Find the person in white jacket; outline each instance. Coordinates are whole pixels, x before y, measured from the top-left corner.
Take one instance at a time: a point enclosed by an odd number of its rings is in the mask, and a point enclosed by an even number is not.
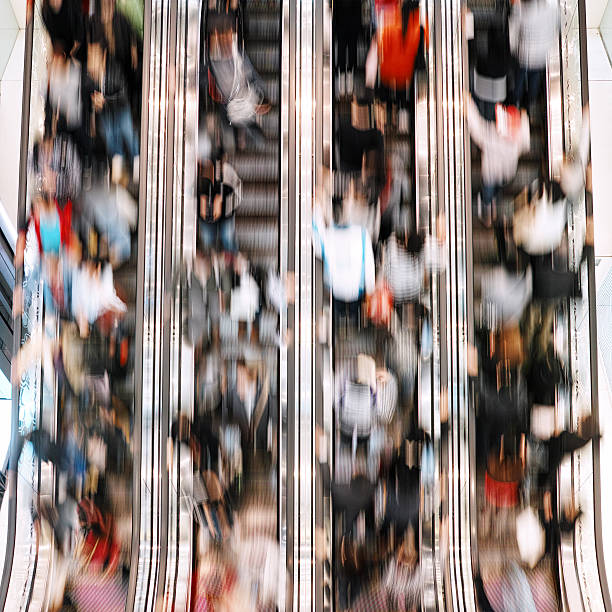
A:
[[[494,122],[485,120],[481,115],[473,100],[470,96],[467,101],[467,117],[471,138],[481,150],[482,200],[487,207],[491,205],[501,187],[514,179],[517,171],[519,157],[530,150],[530,129],[528,117],[525,112],[521,113],[520,122],[518,126],[503,133]]]
[[[316,208],[313,223],[314,242],[318,253],[323,261],[326,282],[330,288],[337,306],[354,316],[358,310],[358,305],[365,296],[371,294],[375,287],[375,265],[371,239],[369,233],[363,226],[356,224],[327,226],[320,211]]]
[[[528,96],[528,101],[530,105],[538,98],[549,52],[559,40],[560,20],[560,14],[557,0],[521,0],[515,4],[509,19],[509,33],[511,50],[518,63],[518,70],[515,81],[514,102],[519,107],[526,89]]]

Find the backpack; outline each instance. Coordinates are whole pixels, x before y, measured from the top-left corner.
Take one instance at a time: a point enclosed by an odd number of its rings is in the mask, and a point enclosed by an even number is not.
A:
[[[115,571],[119,563],[120,547],[115,538],[113,521],[110,513],[105,514],[98,508],[93,500],[89,498],[83,498],[78,505],[79,522],[84,534],[82,553],[86,560],[87,565],[99,570]]]

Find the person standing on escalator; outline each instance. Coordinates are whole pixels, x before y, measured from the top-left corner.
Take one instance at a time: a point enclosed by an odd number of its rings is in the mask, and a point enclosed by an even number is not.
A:
[[[514,102],[516,106],[520,106],[523,100],[523,96],[527,90],[529,108],[533,106],[539,96],[542,82],[545,73],[549,51],[558,43],[560,26],[560,15],[557,0],[522,0],[515,3],[509,19],[509,34],[511,51],[517,62],[518,66],[515,81]]]

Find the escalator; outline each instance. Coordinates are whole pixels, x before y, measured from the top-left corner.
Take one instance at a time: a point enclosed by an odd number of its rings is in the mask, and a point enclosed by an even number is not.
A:
[[[82,610],[103,599],[110,610],[126,608],[132,524],[132,468],[135,449],[132,436],[135,420],[135,353],[139,183],[138,179],[142,52],[136,16],[133,22],[110,6],[108,16],[126,28],[130,80],[125,75],[121,49],[108,43],[107,34],[94,36],[102,16],[99,4],[89,15],[78,8],[72,25],[58,38],[58,24],[47,6],[30,5],[27,18],[19,200],[19,236],[15,253],[24,263],[16,266],[13,365],[13,406],[7,492],[2,514],[5,551],[1,592],[2,609],[48,609],[71,605]],[[105,100],[118,92],[116,109],[124,119],[122,141],[112,141],[111,112],[92,105],[85,86]],[[81,95],[67,101],[56,93],[65,67]],[[95,53],[106,49],[101,71],[94,74]],[[66,52],[66,34],[75,36],[74,58]],[[108,76],[112,69],[120,76],[111,89]],[[48,87],[37,89],[34,83],[48,81]],[[62,229],[52,221],[55,215],[61,219]],[[58,243],[45,241],[56,233]],[[46,55],[51,38],[54,52]],[[85,23],[92,31],[85,37]]]
[[[595,340],[589,327],[594,317],[590,304],[594,274],[588,250],[584,266],[580,257],[590,194],[580,193],[569,200],[568,229],[559,249],[542,256],[552,262],[552,270],[574,272],[579,276],[583,293],[550,303],[536,299],[528,304],[517,328],[528,358],[524,361],[508,354],[497,374],[498,394],[526,384],[531,398],[543,395],[524,381],[540,350],[545,350],[570,374],[559,378],[550,408],[534,407],[540,415],[548,410],[551,425],[527,412],[525,424],[511,434],[506,423],[504,437],[495,439],[495,417],[491,415],[493,396],[482,390],[487,360],[501,349],[499,330],[519,323],[508,323],[489,300],[492,274],[498,274],[500,263],[517,280],[526,269],[521,263],[524,252],[513,243],[512,217],[529,201],[535,201],[543,183],[558,180],[568,151],[576,157],[581,137],[581,108],[578,100],[588,97],[583,68],[587,57],[574,58],[571,41],[587,36],[578,26],[585,7],[578,5],[573,19],[568,16],[568,5],[561,3],[561,41],[549,53],[544,83],[539,98],[527,106],[532,130],[529,151],[520,156],[516,177],[499,194],[491,215],[480,201],[480,151],[471,143],[469,183],[472,206],[472,221],[467,246],[473,261],[473,318],[474,340],[479,348],[479,380],[473,379],[471,407],[476,417],[470,433],[476,444],[473,462],[476,484],[472,523],[473,570],[477,579],[478,606],[486,610],[486,599],[495,610],[504,605],[499,600],[501,592],[511,597],[507,581],[509,575],[520,575],[537,609],[604,609],[607,596],[605,575],[594,529],[598,525],[597,487],[579,486],[575,476],[581,465],[594,465],[591,446],[594,451],[599,441],[589,442],[563,462],[552,476],[552,512],[572,512],[575,507],[583,508],[574,528],[555,535],[555,527],[548,527],[546,553],[526,564],[524,540],[520,542],[518,516],[525,518],[526,508],[544,508],[539,519],[547,526],[547,496],[531,477],[524,480],[518,504],[496,496],[495,487],[508,486],[521,471],[533,468],[540,437],[544,439],[563,430],[575,430],[590,411],[595,416],[597,404],[584,396],[596,375],[596,364],[584,354]],[[501,3],[467,2],[471,15],[469,31],[474,33],[463,68],[474,92],[474,66],[477,58],[492,52],[482,45],[492,27],[503,34],[509,8]],[[517,408],[523,404],[519,396],[509,395],[510,400]],[[581,532],[588,530],[588,546]],[[486,521],[493,507],[493,522]],[[532,531],[532,542],[538,538]]]
[[[317,341],[315,352],[315,412],[318,477],[315,523],[321,534],[316,577],[317,609],[387,609],[400,604],[435,610],[445,600],[439,574],[445,562],[436,538],[441,518],[435,479],[440,449],[440,293],[444,263],[424,268],[423,284],[407,301],[398,294],[390,313],[368,311],[365,300],[356,311],[338,297],[329,249],[355,227],[367,236],[373,250],[376,285],[372,302],[384,310],[380,289],[392,280],[383,262],[402,227],[406,230],[398,243],[418,235],[435,245],[443,214],[437,199],[438,187],[435,181],[436,147],[435,65],[437,56],[434,5],[425,2],[412,16],[421,27],[423,46],[411,87],[407,92],[389,90],[379,81],[374,89],[366,85],[366,56],[389,15],[372,2],[371,11],[334,2],[317,14],[324,34],[317,51],[325,58],[317,77],[322,85],[323,111],[315,124],[319,139],[315,150],[324,167],[318,184],[314,231],[319,260],[315,263],[314,300]],[[373,196],[375,176],[371,158],[383,165],[388,190]],[[351,157],[360,146],[365,147],[365,172],[371,182],[362,184]],[[390,401],[371,414],[362,399],[376,388],[376,398]],[[366,423],[350,425],[349,409],[367,413]],[[352,30],[353,46],[347,37],[348,24],[360,24]],[[395,565],[403,553],[412,560]],[[392,574],[399,583],[394,587],[389,581]]]
[[[53,358],[34,359],[14,388],[11,458],[0,516],[0,549],[6,548],[0,598],[6,610],[47,610],[57,602],[79,609],[140,610],[200,610],[218,597],[219,580],[233,593],[235,609],[332,610],[363,605],[393,607],[393,577],[404,580],[404,600],[424,610],[479,608],[480,586],[494,600],[496,563],[519,557],[515,544],[487,535],[484,523],[485,473],[480,455],[481,401],[466,356],[481,334],[480,278],[499,258],[500,229],[478,219],[479,157],[462,118],[475,49],[468,49],[459,5],[423,1],[417,18],[424,31],[424,64],[416,70],[411,91],[400,103],[363,88],[376,11],[361,2],[355,57],[338,52],[342,18],[326,0],[310,4],[271,0],[236,2],[156,0],[144,4],[143,89],[131,117],[141,120],[139,180],[128,176],[124,189],[139,204],[130,235],[130,258],[113,269],[113,284],[127,311],[108,326],[92,321],[87,342],[73,334],[91,353],[116,340],[122,363],[110,373],[111,407],[70,402]],[[333,298],[326,266],[313,248],[312,222],[322,210],[329,220],[350,191],[354,208],[331,229],[363,225],[371,236],[376,280],[387,275],[382,253],[405,224],[403,239],[430,236],[438,248],[437,260],[428,263],[417,297],[393,308],[388,322],[374,309],[366,324],[364,304],[353,326],[353,312]],[[541,609],[601,610],[609,600],[602,557],[598,451],[588,446],[561,467],[557,481],[559,503],[575,498],[585,510],[574,535],[564,535],[555,554],[545,556],[528,579],[550,595]],[[550,61],[545,90],[532,112],[531,148],[496,208],[497,220],[510,218],[515,196],[544,172],[554,177],[556,165],[580,138],[579,99],[587,100],[584,70],[573,61],[569,39],[582,42],[585,3],[578,3],[578,21],[566,5],[557,63]],[[593,261],[582,267],[583,295],[555,308],[551,339],[575,384],[556,393],[556,416],[562,425],[576,425],[581,407],[597,389],[594,370]],[[37,274],[36,239],[30,236],[24,269],[16,269],[16,284],[25,286],[24,315],[15,320],[15,351],[37,334],[51,344],[66,335],[71,317],[54,317]],[[43,65],[44,29],[38,9],[28,22],[20,209],[23,225],[34,193],[34,144],[41,106],[31,72]],[[51,527],[68,499],[91,501],[114,525],[119,551],[116,567],[110,552],[96,569],[96,552],[86,548],[91,526],[81,512],[71,534],[83,551]],[[258,95],[247,126],[230,109],[223,83],[223,42],[228,6],[237,21],[233,62],[249,61],[256,76],[248,84]],[[380,185],[361,184],[345,165],[348,128],[377,130],[386,168]],[[80,493],[66,484],[65,465],[46,456],[32,431],[47,431],[50,443],[62,448],[73,424],[87,465]],[[83,202],[119,192],[105,151],[83,174]],[[127,440],[121,466],[92,469],[104,418]],[[576,267],[580,224],[590,206],[588,193],[572,206],[568,235],[557,265]],[[342,496],[357,476],[367,490],[373,515],[363,512],[348,526]],[[86,258],[106,262],[104,219],[96,219],[80,232]],[[365,430],[347,426],[346,397],[357,408],[365,391],[378,412]],[[484,27],[500,16],[497,3],[468,2],[475,19],[475,47]],[[214,207],[217,184],[230,185],[222,164],[231,166],[239,180],[220,196],[239,195],[231,215]],[[372,386],[400,398],[391,407],[372,402]],[[395,556],[409,557],[407,575],[390,572]],[[515,255],[506,223],[507,251]],[[394,206],[376,208],[379,197]],[[387,515],[394,502],[400,518]],[[366,598],[384,597],[382,606]]]

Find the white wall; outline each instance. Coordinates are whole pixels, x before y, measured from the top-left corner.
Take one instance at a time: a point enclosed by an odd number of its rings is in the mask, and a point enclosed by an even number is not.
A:
[[[608,0],[586,0],[587,24],[587,28],[598,28],[599,26],[607,4],[608,4]]]
[[[23,81],[23,64],[25,36],[24,30],[20,30],[0,84],[0,202],[4,207],[9,218],[16,228],[17,221],[18,187],[21,126],[22,93]]]

